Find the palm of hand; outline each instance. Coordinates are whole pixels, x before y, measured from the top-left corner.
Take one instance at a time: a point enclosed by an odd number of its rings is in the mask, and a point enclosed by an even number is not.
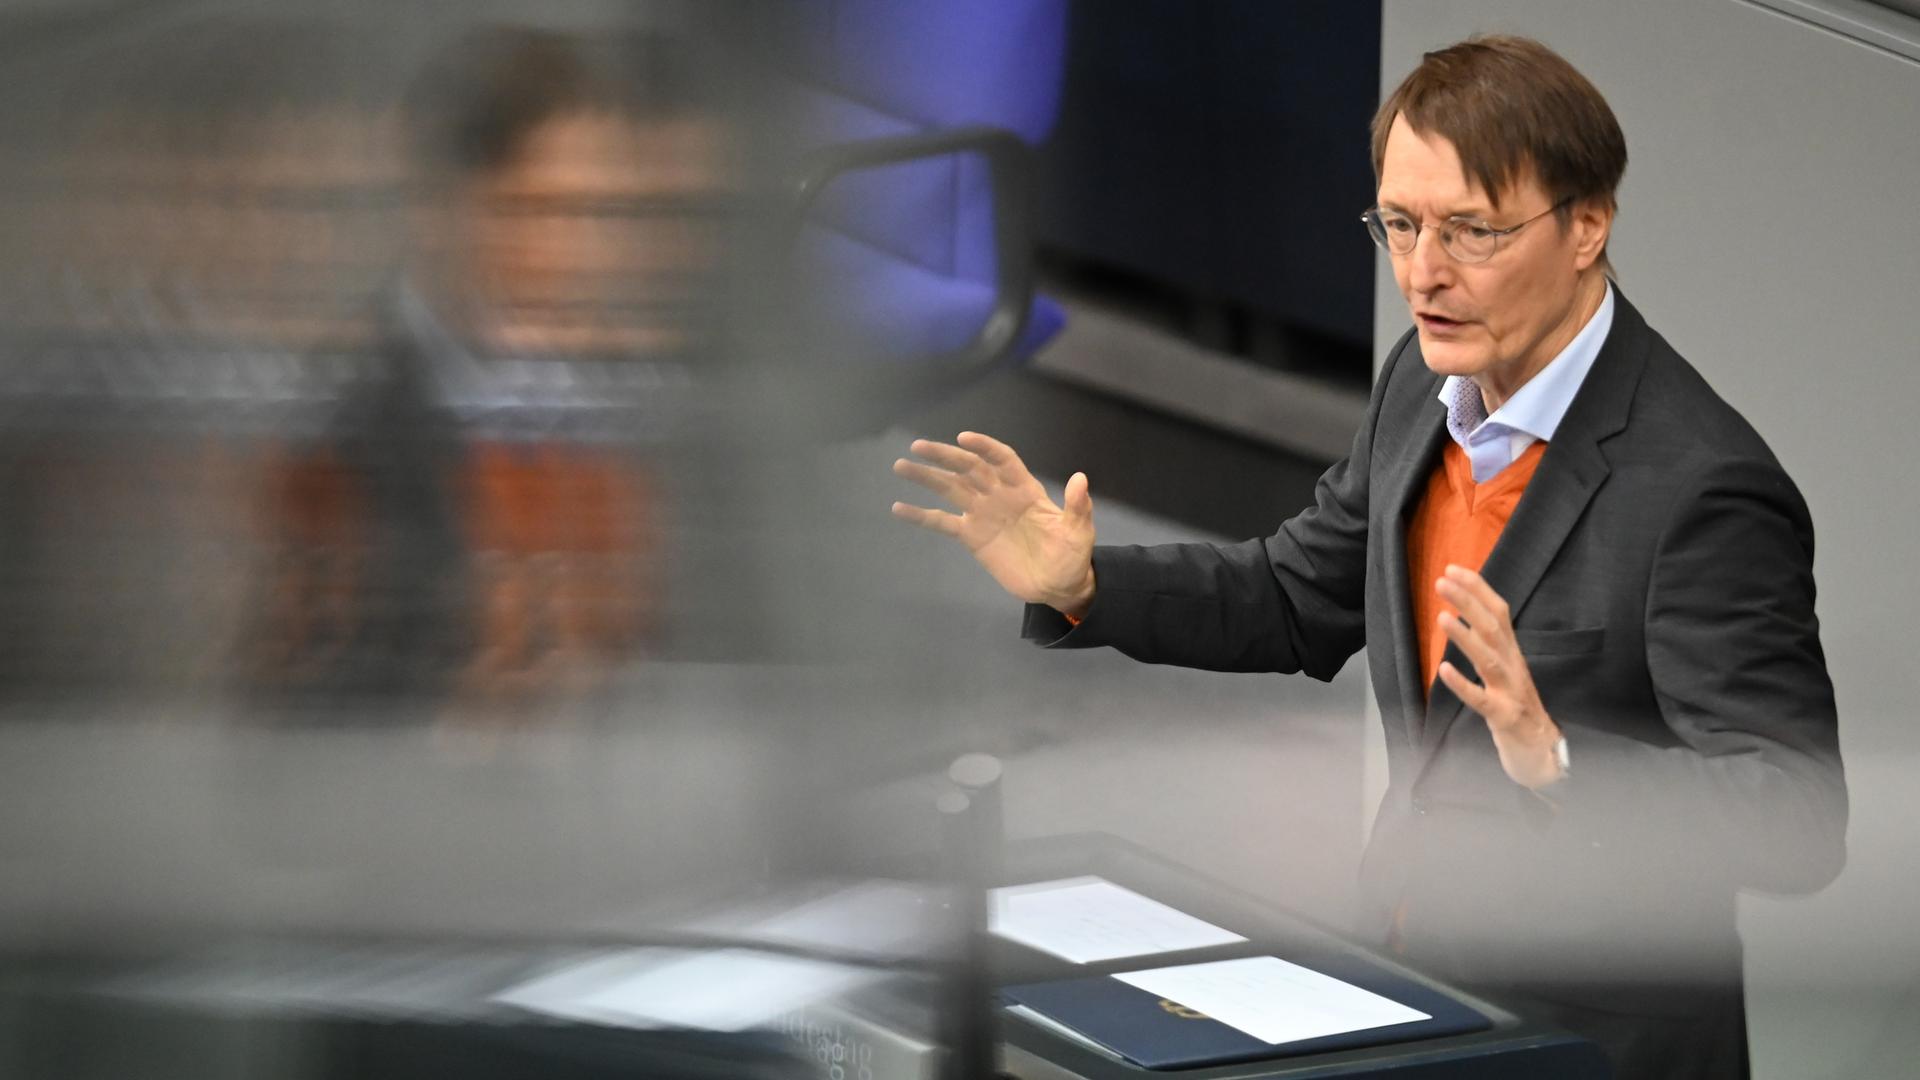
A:
[[[1068,482],[1064,507],[1056,505],[1011,448],[986,436],[968,432],[959,437],[959,446],[916,439],[911,450],[926,461],[896,460],[893,471],[943,497],[958,513],[895,503],[894,515],[959,540],[1004,589],[1025,602],[1050,604],[1065,611],[1084,607],[1092,593],[1091,554],[1095,536],[1085,474],[1076,474]]]
[[[1043,602],[1074,587],[1090,558],[1095,536],[1090,520],[1075,522],[1049,499],[1039,483],[1028,478],[1029,491],[1008,490],[985,495],[963,514],[960,539],[1002,587],[1017,597],[1030,602]]]

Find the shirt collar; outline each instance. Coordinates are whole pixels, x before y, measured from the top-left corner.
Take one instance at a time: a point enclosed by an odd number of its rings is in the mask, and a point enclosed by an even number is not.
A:
[[[1575,338],[1538,373],[1529,380],[1479,426],[1498,425],[1506,430],[1524,433],[1542,441],[1550,441],[1597,357],[1610,329],[1614,311],[1614,290],[1609,282],[1601,304]],[[1453,375],[1444,379],[1437,396],[1440,401],[1452,408],[1464,376]]]

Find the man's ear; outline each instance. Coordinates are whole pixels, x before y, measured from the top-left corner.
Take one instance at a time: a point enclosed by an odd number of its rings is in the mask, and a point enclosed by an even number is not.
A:
[[[1605,250],[1616,208],[1610,199],[1592,198],[1577,201],[1573,204],[1570,226],[1575,245],[1576,269],[1583,272],[1594,264]]]

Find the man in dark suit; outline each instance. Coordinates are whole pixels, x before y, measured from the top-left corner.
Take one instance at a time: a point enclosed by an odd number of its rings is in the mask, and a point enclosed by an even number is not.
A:
[[[1612,287],[1605,253],[1626,146],[1605,99],[1565,61],[1535,41],[1479,38],[1430,54],[1380,109],[1373,134],[1379,203],[1365,215],[1417,323],[1389,352],[1350,454],[1321,477],[1314,504],[1263,541],[1096,549],[1087,477],[1075,473],[1057,507],[1008,446],[969,432],[952,445],[919,440],[895,470],[951,501],[957,513],[895,504],[898,516],[959,539],[1008,591],[1029,603],[1025,633],[1055,647],[1110,646],[1143,661],[1228,671],[1302,671],[1326,680],[1365,645],[1385,726],[1391,777],[1363,865],[1364,929],[1434,972],[1517,1003],[1601,1042],[1622,1076],[1747,1076],[1736,890],[1813,891],[1843,865],[1846,799],[1835,710],[1815,621],[1812,523],[1802,498],[1762,440]]]

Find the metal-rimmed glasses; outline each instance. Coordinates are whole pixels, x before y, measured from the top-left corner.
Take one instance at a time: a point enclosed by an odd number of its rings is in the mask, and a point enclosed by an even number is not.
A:
[[[1491,259],[1498,251],[1504,238],[1513,235],[1533,222],[1568,205],[1572,199],[1562,199],[1546,210],[1514,225],[1504,228],[1496,228],[1484,220],[1458,216],[1448,218],[1437,226],[1442,247],[1458,262],[1479,263]],[[1400,211],[1374,206],[1360,215],[1375,243],[1390,254],[1405,255],[1413,252],[1423,225]]]

